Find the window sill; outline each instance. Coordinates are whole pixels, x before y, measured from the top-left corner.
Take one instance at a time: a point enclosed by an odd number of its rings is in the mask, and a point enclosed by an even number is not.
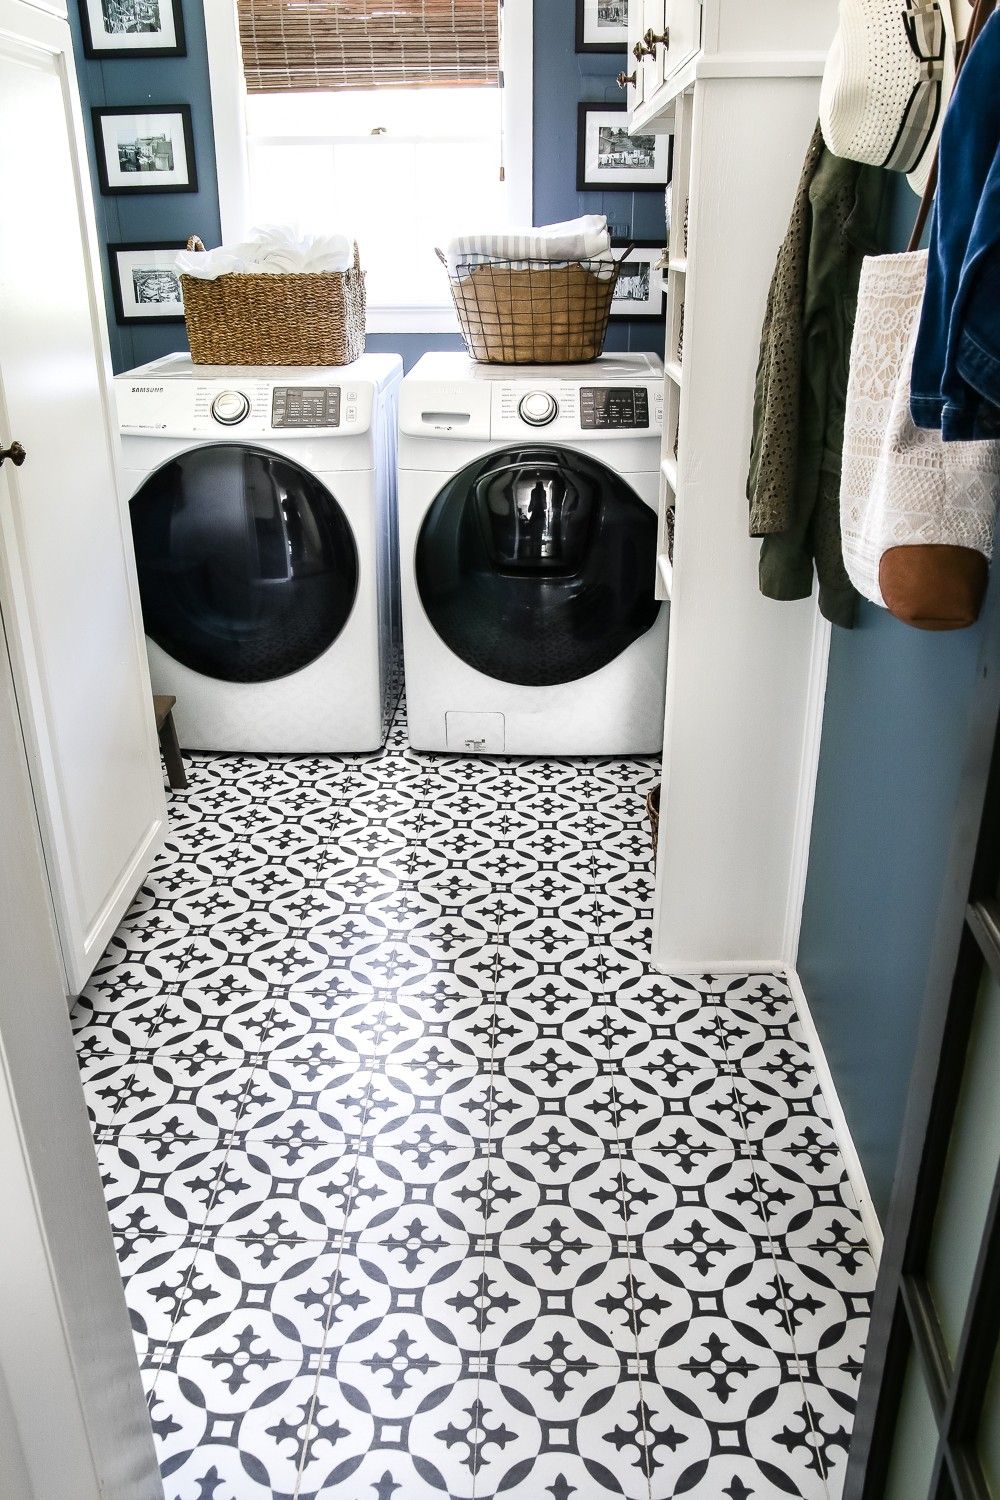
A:
[[[366,320],[367,331],[371,333],[459,333],[458,321],[453,306],[368,306]]]

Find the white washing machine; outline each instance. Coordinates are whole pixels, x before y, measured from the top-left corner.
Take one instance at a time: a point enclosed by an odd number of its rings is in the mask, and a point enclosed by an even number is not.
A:
[[[463,354],[435,353],[424,356],[404,380],[400,396],[399,483],[400,551],[409,735],[414,748],[437,751],[562,755],[655,753],[662,745],[668,612],[654,597],[663,394],[662,363],[649,353],[610,355],[580,366],[520,367],[479,365]]]
[[[369,751],[381,744],[398,685],[399,619],[395,494],[397,409],[402,363],[396,355],[366,355],[345,367],[255,368],[194,365],[187,354],[177,353],[116,377],[115,389],[153,691],[177,695],[175,719],[182,747],[198,749],[288,753]]]

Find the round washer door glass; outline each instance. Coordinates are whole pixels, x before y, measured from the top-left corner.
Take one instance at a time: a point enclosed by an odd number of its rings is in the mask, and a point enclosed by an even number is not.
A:
[[[462,661],[492,679],[532,686],[566,683],[590,675],[616,658],[654,624],[659,608],[653,591],[656,545],[656,517],[624,480],[586,455],[555,447],[530,445],[492,453],[460,470],[433,501],[418,537],[415,562],[417,587],[427,615],[440,637]]]
[[[194,671],[213,678],[242,683],[271,681],[311,664],[337,639],[351,613],[358,586],[358,555],[350,526],[337,500],[314,475],[288,459],[265,450],[236,444],[219,444],[192,449],[170,460],[145,481],[130,506],[144,624],[147,635],[171,657]]]

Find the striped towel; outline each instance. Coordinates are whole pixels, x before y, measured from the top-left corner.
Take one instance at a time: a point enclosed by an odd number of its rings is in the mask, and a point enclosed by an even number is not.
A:
[[[453,277],[466,272],[472,264],[496,258],[516,262],[540,260],[564,264],[575,261],[607,256],[611,251],[606,216],[588,215],[574,220],[530,229],[519,229],[495,233],[478,233],[458,236],[449,241],[445,248],[449,273]]]

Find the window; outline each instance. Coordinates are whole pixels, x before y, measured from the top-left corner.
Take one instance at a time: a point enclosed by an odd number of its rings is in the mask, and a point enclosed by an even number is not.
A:
[[[482,32],[495,0],[412,0],[412,7],[449,18],[450,35],[435,34],[433,23],[418,46],[411,27],[404,46],[384,47],[376,18],[395,14],[358,0],[207,0],[206,11],[224,240],[240,240],[253,225],[291,222],[307,232],[347,230],[357,235],[367,276],[370,329],[377,332],[438,331],[457,328],[444,274],[433,249],[460,230],[483,225],[510,226],[531,223],[531,0],[504,0],[500,55]],[[478,29],[469,36],[474,12],[479,12]]]

